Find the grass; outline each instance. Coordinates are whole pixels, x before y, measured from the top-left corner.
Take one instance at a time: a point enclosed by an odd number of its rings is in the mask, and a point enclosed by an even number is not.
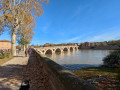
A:
[[[6,57],[4,59],[0,59],[0,65],[1,65],[6,62],[12,59],[14,57],[12,56],[8,57],[10,58]]]
[[[117,68],[113,68],[99,67],[91,67],[87,68],[74,71],[72,72],[75,74],[79,77],[85,79],[86,80],[98,75],[108,76],[111,77],[116,78],[117,76]]]

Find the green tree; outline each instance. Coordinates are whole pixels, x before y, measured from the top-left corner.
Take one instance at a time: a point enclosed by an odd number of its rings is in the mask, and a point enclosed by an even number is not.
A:
[[[23,45],[25,51],[25,45],[29,44],[29,42],[23,37],[19,40],[17,40],[17,41],[19,45]]]

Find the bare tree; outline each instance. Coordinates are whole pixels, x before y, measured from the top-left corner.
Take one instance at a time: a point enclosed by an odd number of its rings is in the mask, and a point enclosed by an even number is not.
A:
[[[32,23],[33,21],[34,23],[35,18],[41,16],[43,13],[44,12],[42,8],[44,4],[45,5],[50,1],[48,0],[0,0],[0,16],[1,14],[0,19],[0,34],[6,30],[9,30],[11,32],[12,48],[11,46],[12,50],[12,55],[15,56],[16,56],[16,34],[20,27],[24,25],[28,25]]]

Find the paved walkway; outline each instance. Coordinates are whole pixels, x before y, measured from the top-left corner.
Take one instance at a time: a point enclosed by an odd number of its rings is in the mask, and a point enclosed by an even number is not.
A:
[[[29,57],[25,57],[24,52],[20,52],[20,54],[19,54],[15,57],[9,61],[5,63],[0,66],[0,90],[19,90],[19,88],[21,84],[21,78],[22,80],[21,74],[23,67],[27,64],[28,60]]]

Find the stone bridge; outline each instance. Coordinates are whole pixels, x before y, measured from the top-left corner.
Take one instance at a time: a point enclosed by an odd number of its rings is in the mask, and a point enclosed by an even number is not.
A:
[[[52,54],[58,52],[62,53],[62,52],[66,51],[70,52],[69,51],[77,50],[78,48],[78,46],[74,45],[76,46],[57,46],[45,47],[33,48],[36,50],[40,53],[43,54]]]

